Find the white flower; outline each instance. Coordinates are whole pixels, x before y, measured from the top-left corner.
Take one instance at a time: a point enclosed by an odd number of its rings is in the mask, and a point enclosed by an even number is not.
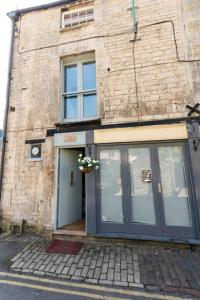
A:
[[[83,166],[80,166],[79,169],[82,170],[83,170]]]
[[[81,161],[80,157],[78,160],[79,164]]]
[[[88,167],[92,167],[92,163],[91,165],[89,162]]]
[[[95,169],[98,170],[99,168],[99,166],[96,166]]]
[[[82,158],[82,154],[79,154],[79,157]]]

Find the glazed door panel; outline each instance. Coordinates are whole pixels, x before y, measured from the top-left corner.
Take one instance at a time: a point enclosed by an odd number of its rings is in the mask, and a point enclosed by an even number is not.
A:
[[[120,149],[105,149],[100,152],[101,171],[100,174],[101,204],[101,218],[102,222],[123,223],[123,219],[122,196],[122,191],[121,168],[121,156]]]
[[[192,196],[190,190],[190,186],[187,171],[187,165],[184,153],[184,144],[180,144],[172,145],[159,145],[156,150],[157,150],[159,171],[161,211],[163,230],[163,234],[168,235],[175,235],[179,236],[192,237],[194,234],[193,226],[194,228],[194,220],[192,214]]]

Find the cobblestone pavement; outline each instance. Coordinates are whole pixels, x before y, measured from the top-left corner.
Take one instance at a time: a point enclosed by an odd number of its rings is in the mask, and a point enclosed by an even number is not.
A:
[[[189,293],[200,298],[200,251],[193,252],[189,249],[174,248],[159,246],[153,246],[142,244],[121,244],[111,243],[106,245],[105,243],[85,243],[78,255],[67,255],[46,253],[48,244],[43,241],[33,239],[33,241],[28,242],[26,247],[11,260],[11,270],[24,273],[31,273],[42,276],[51,276],[85,282],[134,287],[143,288],[154,291],[177,292]]]

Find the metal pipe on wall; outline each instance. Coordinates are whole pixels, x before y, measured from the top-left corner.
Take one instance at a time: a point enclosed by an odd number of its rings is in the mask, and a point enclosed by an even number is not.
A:
[[[132,9],[133,23],[133,30],[136,34],[137,32],[137,20],[136,15],[135,4],[135,0],[132,0]]]
[[[14,38],[15,24],[16,18],[16,14],[13,14],[13,15],[11,18],[12,23],[11,32],[10,48],[9,52],[8,69],[8,75],[7,84],[6,97],[5,110],[4,114],[3,131],[2,150],[1,164],[0,167],[0,196],[1,194],[2,196],[2,189],[3,177],[4,165],[5,155],[6,139],[7,133],[6,135],[7,128],[8,116],[9,106],[10,86],[11,77],[12,67],[13,50]],[[1,199],[1,195],[0,197],[0,201]]]

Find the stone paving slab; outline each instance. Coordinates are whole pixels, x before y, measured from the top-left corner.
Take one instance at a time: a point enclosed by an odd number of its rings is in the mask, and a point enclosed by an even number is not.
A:
[[[33,274],[41,276],[50,276],[71,280],[88,282],[88,283],[113,285],[125,287],[130,287],[145,288],[152,291],[165,291],[176,290],[188,292],[194,290],[200,295],[200,251],[195,252],[188,249],[167,246],[167,248],[157,246],[152,246],[135,243],[131,244],[103,243],[85,243],[78,255],[71,255],[47,253],[46,250],[49,244],[40,239],[33,239],[28,242],[22,251],[12,258],[11,263],[11,270],[19,272]]]

